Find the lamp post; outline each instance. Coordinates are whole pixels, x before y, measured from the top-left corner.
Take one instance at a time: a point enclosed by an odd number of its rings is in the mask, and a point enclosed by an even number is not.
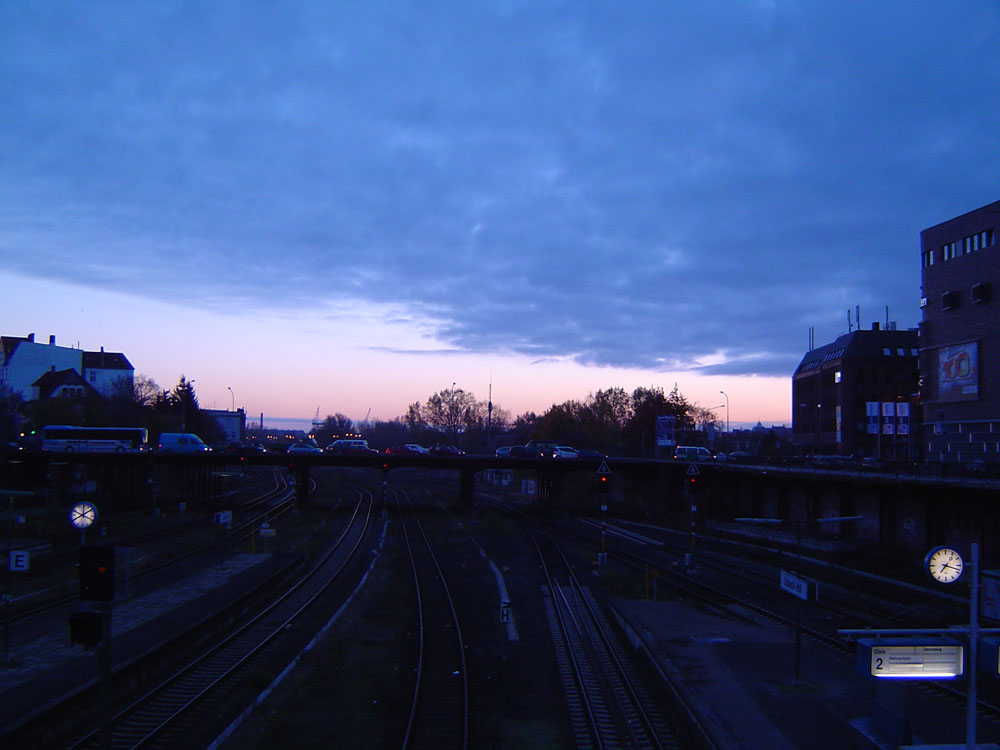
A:
[[[230,391],[231,395],[232,403],[232,408],[231,410],[235,412],[235,398],[233,390],[230,385],[226,387]]]
[[[720,390],[720,394],[724,396],[726,400],[726,441],[727,453],[730,449],[730,431],[729,408],[729,397],[724,391]]]

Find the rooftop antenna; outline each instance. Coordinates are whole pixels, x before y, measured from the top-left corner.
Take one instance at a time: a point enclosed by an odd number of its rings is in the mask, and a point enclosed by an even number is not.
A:
[[[857,330],[861,331],[860,320],[860,307],[858,304],[855,309],[855,326]]]
[[[367,425],[371,412],[371,408],[370,406],[366,415],[365,422],[366,426]]]
[[[848,328],[848,333],[851,333],[853,329],[852,328],[852,323],[850,310],[848,308],[847,312]]]

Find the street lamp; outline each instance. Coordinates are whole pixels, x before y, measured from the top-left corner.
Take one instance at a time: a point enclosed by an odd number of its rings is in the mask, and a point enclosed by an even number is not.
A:
[[[726,402],[726,434],[727,438],[726,442],[727,450],[728,451],[730,447],[730,432],[729,409],[729,397],[724,391],[720,390],[720,394],[724,395]]]
[[[235,398],[233,390],[230,385],[226,387],[230,391],[232,400],[232,411],[236,412],[235,411]]]

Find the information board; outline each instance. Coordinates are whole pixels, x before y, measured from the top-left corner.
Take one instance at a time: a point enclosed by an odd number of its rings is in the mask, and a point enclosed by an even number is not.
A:
[[[960,645],[871,645],[870,673],[873,677],[884,678],[922,679],[949,678],[961,676],[964,671],[964,647]]]

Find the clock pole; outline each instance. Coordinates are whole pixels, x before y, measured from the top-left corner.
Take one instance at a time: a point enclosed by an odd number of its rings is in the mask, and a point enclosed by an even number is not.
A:
[[[979,555],[977,543],[972,543],[970,550],[971,595],[970,599],[969,664],[966,723],[966,747],[973,750],[977,747],[976,728],[977,690],[977,649],[979,633],[978,622],[978,603]]]

